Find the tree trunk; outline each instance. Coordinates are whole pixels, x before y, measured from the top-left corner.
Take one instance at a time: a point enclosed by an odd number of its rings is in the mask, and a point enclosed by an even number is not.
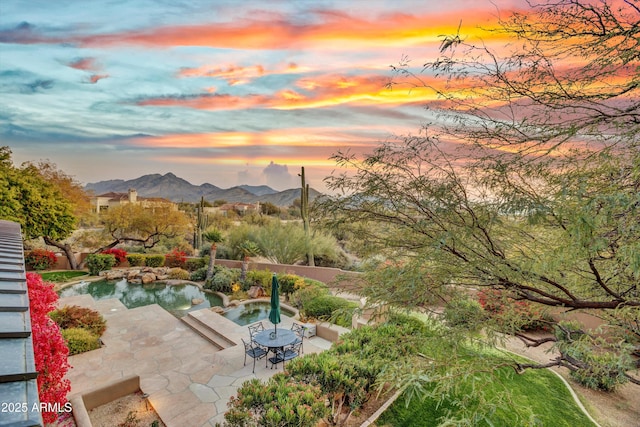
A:
[[[248,256],[244,256],[241,268],[241,271],[240,280],[243,281],[246,279],[247,272],[248,268],[248,264],[249,258]]]
[[[206,275],[206,281],[209,281],[213,276],[215,261],[217,249],[217,245],[215,243],[211,245],[209,262]]]
[[[45,244],[56,247],[62,250],[67,258],[70,266],[70,270],[79,270],[79,266],[72,249],[70,245],[65,243],[61,243],[53,240],[50,238],[45,236],[44,238]]]

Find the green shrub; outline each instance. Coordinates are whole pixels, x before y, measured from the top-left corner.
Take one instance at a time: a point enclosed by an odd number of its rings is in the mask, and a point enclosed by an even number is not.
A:
[[[243,290],[248,290],[252,286],[262,286],[264,290],[268,293],[270,293],[271,286],[273,273],[267,269],[263,270],[251,270],[247,271],[246,279],[243,284]]]
[[[190,274],[188,271],[181,268],[175,267],[177,268],[171,268],[168,273],[168,275],[170,279],[183,280],[189,280],[190,278]]]
[[[207,267],[205,267],[207,266],[196,269],[196,270],[191,272],[190,279],[190,280],[195,281],[203,281],[206,279]]]
[[[220,267],[215,273],[211,281],[204,285],[204,288],[219,292],[228,293],[232,293],[232,284],[236,282],[239,277],[239,273],[238,269],[232,269],[224,267]]]
[[[58,324],[61,329],[78,328],[86,329],[94,335],[101,336],[104,332],[106,328],[106,321],[100,313],[91,309],[74,305],[68,305],[48,313],[49,317]]]
[[[313,283],[309,282],[305,279],[303,283],[297,282],[295,286],[295,292],[290,297],[290,303],[300,310],[307,305],[308,302],[318,297],[325,295],[329,295],[328,287],[320,282]]]
[[[57,258],[55,254],[51,251],[43,249],[35,249],[25,254],[25,263],[32,268],[37,271],[50,269],[57,263]]]
[[[186,261],[185,265],[187,270],[191,272],[195,272],[195,271],[204,267],[207,265],[204,258],[202,257],[198,257],[200,258],[188,258]],[[200,279],[203,280],[205,279]]]
[[[87,256],[86,263],[87,266],[91,275],[98,275],[102,271],[108,270],[112,268],[116,263],[116,259],[114,255],[108,254],[91,254]]]
[[[237,391],[237,396],[231,397],[228,405],[229,409],[225,414],[225,425],[232,427],[239,427],[263,425],[274,426],[285,426],[314,427],[324,417],[328,414],[329,410],[325,405],[321,390],[318,386],[291,382],[288,377],[281,373],[277,373],[264,384],[258,379],[252,379],[243,383]]]
[[[481,326],[482,322],[486,319],[484,310],[478,301],[470,298],[457,298],[459,299],[454,299],[448,303],[443,312],[443,317],[446,323],[452,327],[462,327],[471,330],[476,330]]]
[[[131,267],[142,266],[146,265],[145,264],[145,255],[143,254],[127,254],[126,258],[128,262]]]
[[[61,330],[62,335],[69,350],[69,355],[74,355],[100,348],[100,341],[98,336],[83,328],[70,328]]]
[[[153,254],[149,255],[145,255],[145,265],[149,267],[160,267],[164,266],[165,262],[165,256],[161,254]]]
[[[301,277],[293,274],[283,274],[278,276],[280,294],[281,293],[284,295],[290,295],[294,293],[296,289],[295,287],[298,282],[303,280]]]
[[[124,262],[126,260],[127,254],[125,250],[118,248],[111,248],[100,252],[103,254],[109,254],[114,255],[116,259],[116,264],[114,265],[118,266]]]
[[[329,295],[322,295],[312,299],[305,304],[302,309],[306,317],[310,317],[318,319],[326,320],[334,317],[335,323],[341,326],[349,327],[351,324],[351,316],[357,307],[357,304],[335,296]]]

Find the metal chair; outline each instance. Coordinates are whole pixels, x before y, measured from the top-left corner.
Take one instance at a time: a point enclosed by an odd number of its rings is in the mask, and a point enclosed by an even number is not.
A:
[[[300,355],[301,351],[302,341],[294,343],[290,346],[285,347],[281,350],[277,351],[274,357],[269,358],[268,361],[271,362],[271,368],[281,362],[283,363],[283,370],[286,361],[291,360]]]
[[[255,334],[265,330],[264,326],[261,321],[257,323],[252,325],[249,325],[248,328],[252,342]]]
[[[246,359],[247,355],[253,358],[253,373],[255,373],[255,365],[256,359],[260,359],[266,357],[268,353],[264,348],[258,346],[254,346],[252,341],[247,343],[244,339],[242,339],[245,349],[244,366],[246,366]],[[265,362],[265,368],[267,365],[265,360]]]
[[[305,326],[296,323],[292,323],[291,330],[295,333],[297,337],[296,341],[294,341],[294,345],[298,343],[302,344],[301,345],[301,353],[304,354],[303,344],[306,328]]]

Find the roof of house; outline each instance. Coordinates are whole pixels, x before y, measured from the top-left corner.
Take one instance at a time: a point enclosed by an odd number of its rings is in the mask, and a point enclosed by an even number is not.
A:
[[[111,201],[125,201],[129,200],[129,194],[127,193],[108,192],[95,196],[97,198],[107,198]],[[161,202],[166,203],[174,203],[169,200],[164,198],[156,197],[147,197],[137,196],[137,200],[140,201]]]
[[[31,334],[31,326],[29,308],[29,299],[26,278],[22,239],[20,225],[11,221],[0,220],[0,394],[3,402],[9,403],[26,404],[26,411],[21,407],[16,410],[3,411],[0,420],[0,427],[16,426],[25,427],[42,425],[42,417],[37,409],[39,404],[34,355]]]

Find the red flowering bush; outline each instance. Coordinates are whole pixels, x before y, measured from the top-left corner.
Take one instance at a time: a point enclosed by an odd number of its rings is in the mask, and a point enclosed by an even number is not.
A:
[[[516,300],[503,291],[494,289],[481,290],[478,294],[478,301],[485,311],[497,322],[500,327],[508,332],[518,330],[530,331],[531,330],[550,330],[552,320],[541,307],[525,300]]]
[[[179,250],[176,248],[169,253],[165,255],[165,266],[170,267],[174,267],[185,268],[186,264],[187,258],[186,252]]]
[[[54,309],[58,297],[53,288],[53,284],[43,282],[41,276],[35,273],[27,273],[27,279],[35,363],[36,369],[39,373],[37,380],[40,402],[50,404],[46,407],[62,407],[67,401],[67,395],[70,390],[70,383],[64,377],[69,368],[68,360],[68,349],[63,339],[58,325],[48,317],[48,313]],[[53,423],[57,418],[57,413],[44,411],[42,415],[45,423]]]
[[[114,256],[116,261],[116,266],[118,266],[127,260],[127,253],[125,250],[117,248],[111,248],[100,252],[103,254],[109,254]]]
[[[51,269],[57,262],[57,258],[54,252],[44,249],[35,249],[25,254],[25,261],[28,266],[37,271]]]

